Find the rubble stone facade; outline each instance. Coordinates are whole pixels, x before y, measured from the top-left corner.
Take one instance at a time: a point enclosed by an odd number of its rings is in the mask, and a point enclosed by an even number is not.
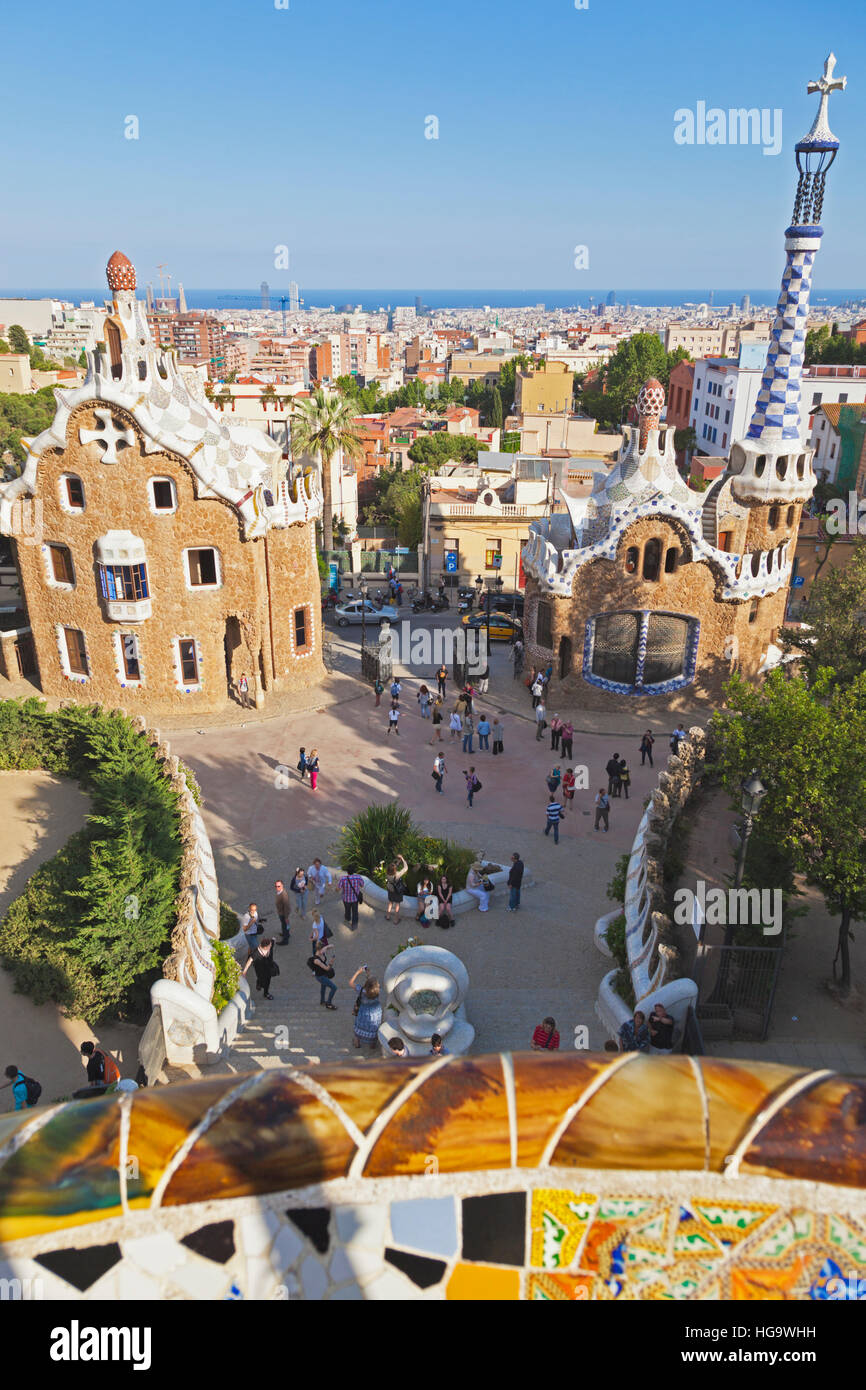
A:
[[[134,270],[117,252],[109,265],[109,280],[116,297],[104,347],[90,355],[88,375],[82,388],[57,393],[58,411],[51,428],[32,442],[22,477],[0,487],[0,528],[13,537],[42,691],[168,718],[179,712],[214,713],[226,704],[242,673],[248,678],[250,701],[262,706],[269,692],[315,686],[322,678],[320,585],[315,547],[315,520],[322,508],[316,472],[288,476],[279,446],[262,433],[226,424],[178,371],[172,355],[154,349],[141,307],[134,297]],[[39,517],[38,534],[17,538],[15,522],[24,501]]]

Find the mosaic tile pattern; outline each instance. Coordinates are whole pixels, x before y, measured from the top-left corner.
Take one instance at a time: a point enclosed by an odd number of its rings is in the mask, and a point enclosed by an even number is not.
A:
[[[389,1200],[386,1190],[375,1203],[348,1203],[330,1208],[269,1207],[192,1227],[183,1235],[166,1231],[83,1248],[64,1247],[0,1264],[0,1277],[21,1279],[40,1298],[99,1300],[139,1298],[283,1300],[613,1301],[654,1300],[855,1300],[866,1288],[866,1224],[844,1212],[823,1213],[795,1206],[703,1195],[697,1178],[695,1192],[684,1199],[646,1191],[599,1192],[535,1185],[489,1194]]]
[[[724,1172],[730,1177],[754,1174],[822,1181],[855,1188],[866,1186],[866,1080],[769,1065],[703,1058],[518,1053],[475,1057],[449,1057],[429,1063],[378,1062],[362,1072],[339,1065],[208,1079],[26,1112],[0,1118],[0,1240],[13,1240],[147,1209],[172,1209],[209,1200],[266,1195],[344,1178],[381,1178],[508,1169],[517,1166]]]

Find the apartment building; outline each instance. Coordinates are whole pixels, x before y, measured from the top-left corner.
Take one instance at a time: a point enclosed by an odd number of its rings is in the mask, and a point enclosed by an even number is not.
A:
[[[691,397],[690,423],[696,434],[696,448],[701,454],[722,458],[726,457],[732,441],[744,437],[760,391],[766,351],[765,344],[743,344],[736,357],[703,357],[694,363],[693,386]]]
[[[844,492],[855,491],[862,496],[866,469],[866,406],[831,403],[819,407],[812,419],[809,443],[815,451],[813,465],[818,481],[835,484]]]
[[[550,360],[544,367],[516,372],[514,407],[520,414],[567,414],[573,406],[573,374],[568,364]]]
[[[487,353],[461,352],[452,352],[449,363],[448,380],[457,378],[465,382],[482,380],[486,386],[492,387],[498,384],[502,363],[516,355],[514,351],[500,349]]]
[[[225,330],[220,320],[201,311],[179,312],[154,312],[147,313],[147,319],[154,341],[158,348],[175,348],[179,363],[186,365],[204,365],[212,381],[220,378],[226,372],[225,345]]]

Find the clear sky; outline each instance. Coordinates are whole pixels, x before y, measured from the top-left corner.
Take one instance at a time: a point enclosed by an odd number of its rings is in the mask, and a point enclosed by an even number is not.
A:
[[[790,216],[796,177],[792,145],[809,129],[817,103],[804,89],[832,48],[850,85],[830,99],[830,122],[843,147],[828,181],[818,287],[860,287],[866,282],[862,244],[866,209],[866,35],[863,0],[726,0],[726,4],[592,0],[580,11],[572,0],[288,0],[286,10],[267,0],[148,0],[145,4],[42,0],[4,13],[0,69],[5,111],[0,206],[0,286],[101,286],[107,254],[119,247],[133,259],[142,284],[162,261],[188,287],[243,287],[297,280],[302,287],[555,288],[775,285],[783,263],[782,235]],[[782,153],[767,157],[759,145],[677,145],[673,113],[703,101],[708,107],[782,108]],[[289,246],[290,271],[274,269],[274,247]],[[588,247],[589,269],[573,266],[577,245]],[[128,116],[138,117],[139,139],[123,137]],[[438,139],[424,138],[429,115],[439,121]]]

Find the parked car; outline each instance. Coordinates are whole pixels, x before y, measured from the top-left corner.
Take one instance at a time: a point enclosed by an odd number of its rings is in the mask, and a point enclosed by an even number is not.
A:
[[[377,606],[369,599],[357,599],[353,601],[337,606],[335,613],[338,627],[345,627],[352,624],[373,623],[380,623],[386,619],[391,622],[396,622],[399,616],[398,609],[390,605]]]
[[[495,605],[496,611],[513,614],[518,618],[522,618],[524,610],[524,594],[519,592],[496,593],[491,599],[491,608]]]
[[[491,611],[489,619],[489,633],[491,640],[502,640],[513,641],[516,637],[524,635],[521,621],[509,615],[498,611]],[[487,612],[480,612],[475,614],[463,616],[462,623],[464,628],[472,630],[487,630]]]

